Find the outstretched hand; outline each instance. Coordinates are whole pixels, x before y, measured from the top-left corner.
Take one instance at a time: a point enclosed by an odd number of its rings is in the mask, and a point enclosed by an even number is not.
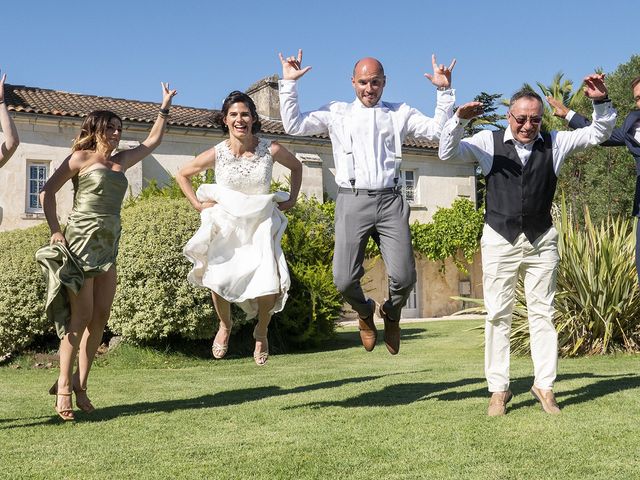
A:
[[[552,96],[547,96],[546,98],[548,103],[553,109],[553,115],[565,119],[570,109],[561,101]]]
[[[452,71],[456,63],[456,59],[454,58],[448,68],[443,64],[438,65],[436,59],[436,55],[432,53],[432,59],[433,75],[426,73],[423,75],[427,78],[437,87],[447,88],[451,86],[451,77]]]
[[[461,119],[468,120],[480,115],[483,113],[483,103],[475,101],[473,102],[469,102],[459,107],[456,111],[456,115]]]
[[[607,97],[608,93],[607,87],[604,82],[605,74],[592,74],[584,77],[584,85],[583,90],[585,95],[592,100],[601,100]]]
[[[163,91],[163,97],[161,106],[162,110],[167,108],[171,105],[172,99],[177,93],[177,90],[174,89],[172,90],[169,89],[169,82],[165,83],[161,82],[161,84]]]
[[[313,67],[309,66],[302,68],[302,49],[299,49],[297,56],[298,57],[290,56],[285,59],[281,53],[279,53],[279,56],[282,66],[283,79],[288,80],[297,80],[309,71]]]

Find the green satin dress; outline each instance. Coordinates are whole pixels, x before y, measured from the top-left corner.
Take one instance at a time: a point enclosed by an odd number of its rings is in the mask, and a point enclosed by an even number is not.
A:
[[[36,258],[42,269],[47,282],[47,291],[46,312],[48,319],[53,321],[60,339],[65,335],[71,316],[67,287],[77,294],[84,283],[84,279],[94,277],[109,270],[116,260],[121,229],[120,212],[123,199],[127,189],[128,183],[124,173],[100,168],[73,178],[74,190],[74,204],[64,232],[67,245],[57,244],[42,247],[36,253]]]

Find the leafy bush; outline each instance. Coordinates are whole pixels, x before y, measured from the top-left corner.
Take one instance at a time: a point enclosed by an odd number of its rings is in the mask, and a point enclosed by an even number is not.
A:
[[[212,338],[218,323],[208,290],[190,285],[185,279],[191,265],[182,254],[182,248],[199,226],[199,216],[185,200],[174,181],[164,188],[151,183],[138,198],[128,200],[122,212],[123,231],[118,259],[118,284],[109,325],[111,331],[137,343],[159,343],[176,338],[193,339]],[[288,303],[283,311],[275,315],[272,324],[276,349],[295,349],[316,346],[334,335],[334,322],[341,312],[342,300],[333,283],[332,266],[334,227],[334,203],[302,198],[287,214],[289,225],[283,237],[282,246],[290,269],[291,283]],[[45,286],[41,272],[34,258],[35,250],[48,242],[48,228],[44,224],[31,229],[0,233],[0,247],[4,247],[3,266],[0,270],[0,285],[5,293],[0,300],[0,353],[21,350],[43,335],[55,335],[53,325],[49,325],[44,312]],[[417,224],[413,225],[417,251],[432,258],[444,259],[447,252],[460,250],[468,255],[474,230],[461,222],[477,215],[470,202],[457,201],[451,209],[453,213],[439,211],[426,229]],[[242,326],[249,323],[239,308],[233,306],[234,335],[248,330]],[[206,179],[195,179],[195,187]]]
[[[37,337],[48,334],[55,335],[54,325],[47,321],[44,309],[46,294],[46,287],[41,270],[34,258],[35,251],[49,241],[49,230],[45,224],[27,229],[0,233],[0,248],[3,254],[0,258],[0,312],[0,356],[27,347]]]
[[[211,338],[215,332],[214,314],[210,293],[207,289],[196,287],[185,281],[191,265],[182,253],[182,248],[199,226],[199,214],[183,199],[174,199],[167,195],[146,195],[144,199],[130,203],[122,212],[123,231],[118,259],[118,286],[109,323],[110,330],[135,342],[150,342],[175,336],[191,339]]]
[[[290,346],[297,347],[315,346],[334,335],[334,322],[338,317],[342,308],[342,299],[333,282],[332,267],[334,232],[334,210],[335,206],[333,202],[319,203],[315,198],[307,199],[303,198],[298,201],[295,207],[287,212],[289,223],[282,240],[282,246],[289,266],[292,282],[287,305],[283,311],[274,316],[275,326]]]
[[[182,255],[182,247],[196,230],[199,224],[198,215],[184,199],[174,181],[162,188],[152,183],[123,210],[123,234],[118,262],[119,268],[119,283],[109,328],[136,342],[149,342],[177,336],[190,339],[212,338],[217,325],[209,290],[187,284],[186,277],[191,265]],[[283,349],[314,346],[333,335],[335,318],[339,315],[342,304],[340,297],[332,282],[331,263],[333,248],[333,204],[321,204],[314,199],[303,199],[287,214],[290,223],[283,237],[282,247],[290,269],[291,283],[288,302],[284,310],[274,316],[271,326],[275,333],[276,347]],[[234,335],[243,330],[246,318],[239,308],[233,307]],[[194,187],[205,181],[194,176]]]

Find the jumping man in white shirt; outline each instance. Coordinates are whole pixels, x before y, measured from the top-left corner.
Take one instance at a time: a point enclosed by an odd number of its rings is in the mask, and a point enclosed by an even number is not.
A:
[[[424,74],[438,88],[436,108],[434,118],[430,118],[404,103],[388,103],[380,100],[387,81],[382,64],[374,58],[363,58],[355,64],[352,81],[357,99],[350,103],[332,102],[317,110],[301,113],[299,109],[296,81],[309,71],[311,67],[302,67],[302,50],[296,56],[285,58],[280,54],[284,78],[280,82],[280,107],[285,132],[294,135],[315,135],[328,133],[331,138],[336,170],[335,178],[338,188],[335,217],[335,244],[333,264],[334,283],[345,299],[358,314],[361,340],[367,352],[374,349],[377,337],[373,314],[377,312],[384,321],[385,330],[384,339],[388,351],[394,355],[399,352],[400,334],[399,322],[401,311],[416,281],[416,272],[408,221],[410,210],[402,194],[398,183],[402,141],[408,135],[427,140],[438,140],[442,127],[453,111],[454,93],[451,89],[451,73],[455,64],[455,60],[447,67],[436,63],[435,54],[432,58],[433,74]],[[364,251],[370,236],[378,242],[389,279],[388,298],[381,305],[365,297],[360,280],[364,273]]]

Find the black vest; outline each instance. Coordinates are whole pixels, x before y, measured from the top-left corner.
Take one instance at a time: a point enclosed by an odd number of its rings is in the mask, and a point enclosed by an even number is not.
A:
[[[551,138],[548,133],[542,133],[542,138],[535,141],[530,157],[524,168],[512,141],[504,142],[504,130],[493,132],[494,152],[492,169],[486,177],[486,203],[485,222],[512,244],[521,232],[532,243],[552,226],[551,209],[557,183],[557,178],[553,166],[553,154]]]

